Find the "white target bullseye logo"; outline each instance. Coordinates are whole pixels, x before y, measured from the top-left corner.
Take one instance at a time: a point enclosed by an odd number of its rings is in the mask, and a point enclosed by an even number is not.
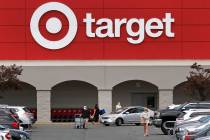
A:
[[[72,42],[76,35],[78,27],[77,19],[74,13],[69,7],[62,3],[56,2],[50,2],[42,5],[37,9],[36,10],[32,16],[30,24],[30,29],[33,37],[37,43],[43,47],[48,49],[55,50],[63,48],[70,44]],[[39,27],[39,23],[42,16],[49,11],[57,11],[63,13],[66,17],[68,21],[69,25],[69,28],[67,33],[63,39],[56,41],[52,41],[45,38],[40,32]],[[61,31],[62,27],[62,23],[60,19],[56,17],[51,17],[46,23],[46,28],[48,32],[55,35]]]

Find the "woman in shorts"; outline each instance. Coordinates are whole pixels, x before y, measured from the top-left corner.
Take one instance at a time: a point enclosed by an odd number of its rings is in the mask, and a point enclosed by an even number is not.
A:
[[[149,127],[150,117],[149,110],[146,108],[145,108],[143,113],[141,115],[141,123],[143,124],[144,128],[144,136],[149,136]]]

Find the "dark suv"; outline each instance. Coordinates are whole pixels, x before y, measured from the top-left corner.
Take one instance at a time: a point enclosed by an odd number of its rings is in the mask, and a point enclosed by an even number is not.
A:
[[[161,110],[160,111],[155,113],[155,119],[153,124],[157,127],[161,127],[161,129],[164,134],[168,134],[170,129],[173,129],[175,121],[176,121],[176,119],[183,111],[191,109],[210,109],[210,102],[189,102],[191,103],[186,103],[179,106],[173,109],[169,109]]]

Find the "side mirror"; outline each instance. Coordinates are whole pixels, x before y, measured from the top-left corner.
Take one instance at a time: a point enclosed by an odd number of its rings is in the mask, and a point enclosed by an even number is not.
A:
[[[131,114],[129,112],[125,112],[126,115]]]

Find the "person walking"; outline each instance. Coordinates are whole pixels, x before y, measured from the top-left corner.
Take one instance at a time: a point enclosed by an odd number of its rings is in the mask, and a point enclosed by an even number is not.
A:
[[[90,118],[90,112],[87,107],[88,106],[84,106],[83,108],[81,117],[84,119],[83,128],[85,129],[87,125]]]
[[[144,136],[149,136],[149,125],[150,117],[149,110],[146,108],[145,108],[143,113],[141,115],[141,123],[143,124],[144,128]]]
[[[98,104],[95,104],[94,111],[93,109],[93,114],[91,118],[93,119],[93,121],[92,119],[93,123],[98,123],[99,122],[100,110]]]

